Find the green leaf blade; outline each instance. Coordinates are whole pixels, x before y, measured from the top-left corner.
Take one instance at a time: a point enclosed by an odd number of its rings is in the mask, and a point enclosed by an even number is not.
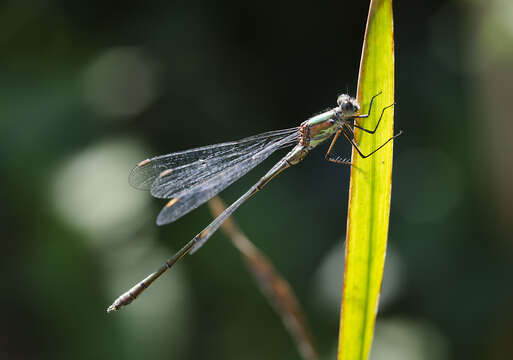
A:
[[[368,158],[362,158],[353,150],[348,213],[345,274],[339,340],[338,360],[363,360],[368,358],[372,340],[385,259],[390,207],[393,142],[391,142]],[[394,103],[394,56],[392,0],[372,0],[370,6],[360,68],[358,88],[358,99],[362,107],[362,113],[366,113],[372,96],[382,92],[374,101],[371,114],[368,118],[359,120],[358,124],[367,129],[374,129],[383,108]],[[372,135],[356,129],[355,136],[362,152],[367,155],[393,136],[393,107],[386,110],[376,133]]]

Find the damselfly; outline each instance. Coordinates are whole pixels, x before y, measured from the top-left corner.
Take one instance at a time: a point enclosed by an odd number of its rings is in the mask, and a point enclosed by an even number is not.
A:
[[[310,118],[298,127],[264,133],[237,141],[202,147],[155,157],[140,162],[130,173],[129,180],[132,186],[141,189],[150,190],[154,197],[171,199],[159,213],[156,224],[162,225],[172,222],[204,203],[244,175],[280,148],[285,148],[295,144],[294,148],[277,163],[255,184],[202,231],[191,240],[159,268],[119,297],[106,311],[111,312],[131,303],[152,283],[187,253],[193,253],[199,249],[231,214],[245,201],[265,186],[268,182],[285,169],[302,161],[311,150],[333,136],[333,139],[325,156],[327,160],[341,164],[352,164],[348,161],[331,157],[331,151],[340,134],[344,136],[363,158],[370,156],[403,132],[398,133],[365,156],[358,147],[353,129],[357,128],[371,134],[375,133],[386,109],[390,108],[393,104],[383,108],[374,130],[364,129],[355,120],[369,117],[374,99],[378,94],[372,97],[367,114],[359,115],[360,106],[355,98],[343,94],[338,97],[336,107]]]

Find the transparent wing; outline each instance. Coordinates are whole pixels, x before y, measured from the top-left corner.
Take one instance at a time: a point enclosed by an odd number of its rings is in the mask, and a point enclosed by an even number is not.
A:
[[[149,188],[154,196],[172,198],[157,217],[157,224],[162,225],[172,222],[201,205],[251,170],[278,149],[292,145],[297,142],[297,128],[271,132],[244,139],[240,141],[215,145],[157,157],[142,162],[130,173],[130,183],[139,188]],[[180,163],[179,159],[194,160],[189,163]],[[165,164],[175,164],[179,164],[174,167],[165,167]],[[203,159],[200,155],[208,155]],[[187,156],[182,156],[185,152]],[[178,178],[176,174],[181,174]]]
[[[151,190],[151,194],[156,197],[163,198],[175,197],[178,192],[209,180],[224,170],[249,157],[271,144],[292,134],[297,133],[297,128],[281,130],[269,132],[235,141],[202,147],[155,157],[140,162],[131,172],[129,176],[129,182],[133,187],[144,190]]]
[[[252,151],[250,156],[245,158],[211,177],[207,180],[185,189],[175,195],[161,211],[157,219],[157,224],[162,225],[172,222],[201,205],[223,190],[244,175],[263,161],[278,149],[295,144],[298,138],[295,133],[279,140],[270,143],[264,148],[257,151]]]

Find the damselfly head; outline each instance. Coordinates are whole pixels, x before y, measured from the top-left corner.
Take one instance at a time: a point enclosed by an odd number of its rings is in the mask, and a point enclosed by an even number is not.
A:
[[[359,111],[360,107],[358,101],[354,98],[346,94],[343,94],[338,97],[337,102],[338,105],[340,109],[345,116],[349,116],[353,115]]]

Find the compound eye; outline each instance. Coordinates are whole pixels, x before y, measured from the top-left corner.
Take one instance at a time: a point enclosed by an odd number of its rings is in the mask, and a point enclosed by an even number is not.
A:
[[[353,112],[354,110],[353,104],[347,101],[343,103],[342,102],[341,107],[342,111],[347,113],[348,112]]]

